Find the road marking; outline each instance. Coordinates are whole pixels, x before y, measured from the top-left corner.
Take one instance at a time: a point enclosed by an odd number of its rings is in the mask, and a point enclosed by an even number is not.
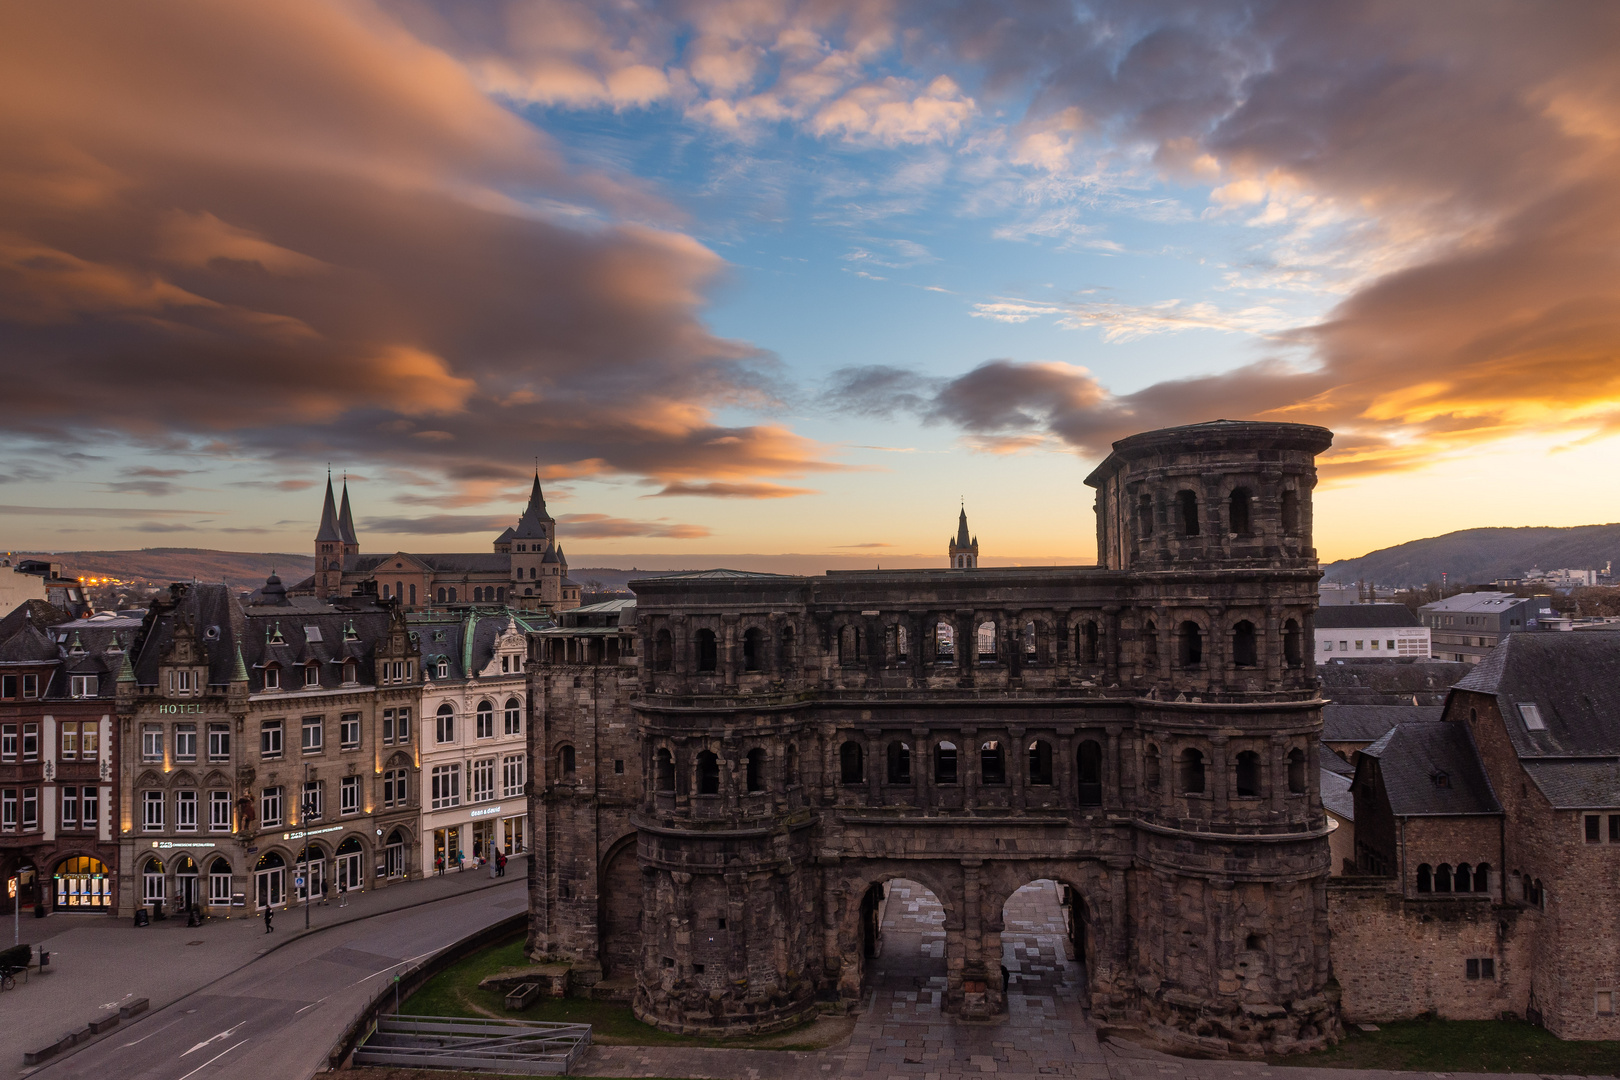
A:
[[[229,1029],[196,1044],[191,1048],[180,1055],[182,1058],[214,1042],[228,1038],[238,1029],[247,1022],[243,1021]]]
[[[178,1079],[180,1080],[187,1080],[195,1074],[240,1046],[245,1044],[249,1040],[245,1039],[240,1042],[228,1048],[190,1072]]]
[[[184,1017],[177,1017],[177,1018],[142,1037],[127,1043],[121,1045],[120,1048],[125,1048],[136,1045],[160,1033],[170,1027],[181,1022]]]
[[[409,957],[388,966],[360,979],[349,985],[354,986],[370,980],[378,975],[383,974],[403,965],[412,963],[441,951],[440,949]]]

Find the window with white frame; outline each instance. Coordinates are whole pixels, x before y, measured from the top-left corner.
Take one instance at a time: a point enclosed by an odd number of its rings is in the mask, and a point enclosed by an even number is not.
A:
[[[279,786],[262,788],[261,799],[261,825],[265,827],[281,826],[283,809],[283,788]]]
[[[494,737],[494,706],[489,700],[483,700],[478,704],[476,712],[476,739],[486,739]]]
[[[61,788],[61,826],[65,829],[76,829],[78,825],[79,791],[78,786],[66,786]]]
[[[304,717],[301,724],[302,738],[301,746],[304,753],[318,753],[322,751],[324,740],[324,717]]]
[[[99,824],[99,789],[94,786],[87,786],[82,789],[81,804],[80,808],[81,826],[86,829],[95,829]]]
[[[197,724],[176,724],[174,740],[176,760],[191,762],[196,760],[197,752]]]
[[[70,677],[70,696],[74,698],[93,698],[99,695],[99,675],[90,675],[75,675]]]
[[[36,830],[39,826],[39,788],[35,787],[22,788],[21,813],[21,829],[26,832]]]
[[[159,762],[163,760],[163,730],[161,725],[143,725],[141,746],[142,760],[149,762]]]
[[[60,723],[61,759],[69,761],[77,759],[78,753],[80,724],[74,722]]]
[[[449,675],[449,667],[447,659],[442,658],[438,661],[437,668],[437,678],[441,679],[447,679]]]
[[[431,778],[431,805],[433,809],[439,809],[460,806],[460,763],[433,767]]]
[[[454,708],[448,703],[440,705],[437,711],[435,729],[436,742],[440,744],[447,744],[455,742],[455,725]]]
[[[359,812],[360,804],[360,781],[358,776],[346,776],[341,779],[340,792],[340,813],[344,815],[352,815]]]
[[[277,665],[271,664],[264,669],[263,675],[264,689],[269,690],[275,690],[280,688],[280,670]]]
[[[403,769],[385,770],[383,777],[383,802],[385,807],[404,806],[408,804],[407,781],[407,770]]]
[[[39,678],[37,674],[24,674],[22,678],[23,685],[22,696],[25,698],[35,698],[39,696]]]
[[[503,797],[508,798],[522,796],[525,779],[525,758],[522,754],[503,756],[502,767]]]
[[[209,794],[209,826],[211,831],[220,832],[230,832],[232,824],[232,804],[231,795],[228,790],[211,790]]]
[[[359,748],[361,741],[361,718],[359,713],[345,713],[340,716],[340,745],[342,749],[350,749]]]
[[[402,707],[397,710],[396,727],[396,741],[401,744],[408,742],[411,735],[411,709]]]
[[[164,823],[164,796],[162,791],[156,790],[148,790],[143,792],[142,804],[143,808],[142,821],[144,831],[161,831]]]
[[[261,758],[272,759],[281,757],[283,748],[283,721],[279,720],[264,721],[261,727]]]
[[[15,724],[0,725],[0,762],[15,762],[18,754],[19,736],[19,726]]]
[[[382,715],[382,744],[392,746],[395,742],[395,709],[385,709]]]
[[[470,766],[469,801],[475,803],[489,801],[495,799],[495,759],[489,758],[473,761]]]
[[[209,881],[209,902],[211,906],[228,906],[232,901],[232,876],[228,864],[217,858],[210,864]]]
[[[80,760],[87,761],[99,761],[99,725],[94,722],[85,722],[81,728]]]
[[[504,735],[520,735],[522,730],[521,715],[522,706],[519,699],[514,697],[508,699],[505,704],[504,717]]]
[[[320,687],[320,669],[318,664],[312,663],[304,667],[304,687],[312,689]]]
[[[161,864],[155,861],[150,861],[144,866],[142,876],[142,898],[143,906],[148,906],[160,903],[165,899],[164,881]]]
[[[18,789],[4,789],[0,794],[0,831],[9,832],[17,832],[18,820]]]
[[[22,757],[25,762],[31,762],[37,760],[39,752],[39,723],[24,723],[22,727]]]
[[[193,790],[182,790],[177,792],[176,811],[176,831],[196,831],[198,823],[198,801],[197,792]]]
[[[210,723],[207,728],[208,732],[208,756],[210,761],[225,761],[230,759],[230,730],[228,724]]]

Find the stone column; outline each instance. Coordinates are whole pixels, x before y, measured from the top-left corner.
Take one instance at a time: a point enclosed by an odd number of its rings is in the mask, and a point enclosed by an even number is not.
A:
[[[739,616],[735,614],[724,614],[721,619],[721,628],[717,647],[719,652],[718,661],[723,677],[723,684],[728,689],[736,689],[740,663],[740,645],[738,628]]]
[[[1213,812],[1217,819],[1224,819],[1228,810],[1231,764],[1229,760],[1229,737],[1224,735],[1214,735],[1210,737],[1211,760],[1207,776],[1207,787],[1211,796]]]
[[[1073,729],[1059,730],[1054,751],[1056,755],[1054,782],[1058,788],[1057,806],[1061,808],[1071,808],[1077,805],[1077,797],[1074,755],[1076,743]]]
[[[971,810],[977,807],[980,782],[982,778],[980,772],[981,764],[978,747],[979,743],[976,726],[961,729],[961,744],[962,748],[959,752],[958,778],[964,789],[963,804],[965,810]]]
[[[1026,804],[1026,790],[1028,782],[1028,753],[1025,740],[1025,728],[1018,726],[1008,728],[1008,749],[1009,759],[1007,765],[1008,781],[1012,786],[1010,804],[1015,813],[1022,813]]]
[[[1286,798],[1288,787],[1288,775],[1286,761],[1286,738],[1281,735],[1271,735],[1269,742],[1269,770],[1270,774],[1269,795],[1270,807],[1274,815],[1280,818],[1285,814]]]
[[[883,802],[881,786],[886,779],[887,759],[881,732],[868,730],[866,734],[866,761],[869,801],[870,806],[881,806]]]
[[[961,860],[963,880],[962,897],[963,919],[960,957],[951,957],[948,944],[948,985],[953,992],[952,997],[961,1002],[961,1015],[967,1018],[984,1018],[991,1014],[987,988],[990,970],[982,951],[982,934],[983,924],[981,908],[982,892],[981,871],[982,859],[965,857]],[[1000,964],[998,958],[995,968],[998,985]]]
[[[748,978],[748,918],[749,900],[747,875],[739,869],[732,869],[724,874],[727,896],[727,931],[730,948],[727,973],[728,981],[734,986],[740,981]]]
[[[1106,756],[1104,764],[1104,802],[1106,807],[1112,810],[1120,807],[1122,802],[1121,785],[1121,772],[1123,764],[1120,754],[1120,728],[1116,725],[1108,725],[1106,729],[1107,735]]]
[[[1120,607],[1116,605],[1105,605],[1101,610],[1099,649],[1102,651],[1103,674],[1101,682],[1104,687],[1119,683],[1121,657],[1119,644],[1120,638]]]
[[[931,767],[927,745],[928,728],[916,727],[910,730],[910,737],[912,746],[911,763],[912,784],[914,788],[913,803],[919,809],[930,809],[931,777],[929,771]]]

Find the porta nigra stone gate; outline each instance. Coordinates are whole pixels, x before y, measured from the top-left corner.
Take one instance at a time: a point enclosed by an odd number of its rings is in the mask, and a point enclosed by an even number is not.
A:
[[[1302,425],[1223,421],[1140,434],[1121,441],[1085,482],[1095,490],[1099,566],[837,572],[809,578],[715,571],[635,582],[636,605],[595,625],[567,625],[532,636],[533,651],[531,954],[571,961],[575,982],[631,998],[638,1016],[667,1030],[720,1033],[785,1028],[830,1002],[859,1000],[882,882],[903,877],[926,885],[944,905],[949,1007],[970,1018],[1002,1011],[1002,906],[1032,880],[1053,879],[1071,899],[1094,1018],[1209,1051],[1269,1052],[1317,1047],[1339,1032],[1328,954],[1326,822],[1318,791],[1320,714],[1311,637],[1319,572],[1311,537],[1315,455],[1331,445],[1330,431]]]

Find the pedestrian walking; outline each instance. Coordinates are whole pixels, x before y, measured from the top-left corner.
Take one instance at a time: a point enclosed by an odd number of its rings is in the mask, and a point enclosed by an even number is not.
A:
[[[504,852],[497,853],[496,859],[497,875],[504,878],[506,866],[508,860]]]
[[[264,913],[264,918],[267,934],[273,932],[273,926],[272,922],[273,916],[273,909],[266,905]]]

